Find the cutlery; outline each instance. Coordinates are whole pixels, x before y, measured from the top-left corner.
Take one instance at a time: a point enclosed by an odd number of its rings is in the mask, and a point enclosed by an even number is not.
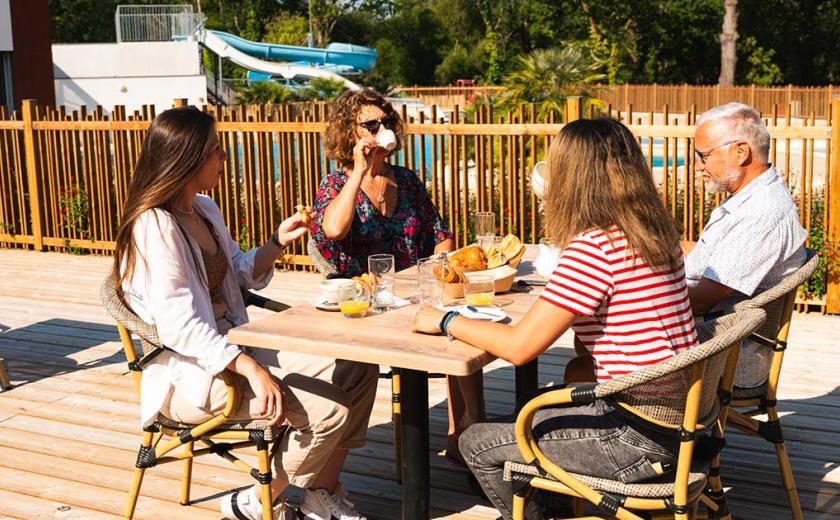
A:
[[[500,315],[483,311],[482,311],[471,305],[467,305],[466,308],[472,312],[477,314],[481,314],[494,318],[500,318]]]

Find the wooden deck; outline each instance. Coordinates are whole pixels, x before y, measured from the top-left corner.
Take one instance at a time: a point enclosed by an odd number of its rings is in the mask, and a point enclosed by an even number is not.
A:
[[[118,518],[122,510],[139,441],[137,401],[112,322],[98,303],[98,285],[110,266],[110,259],[0,249],[0,357],[4,357],[14,388],[0,394],[0,518],[42,518],[95,519]],[[840,318],[813,314],[795,316],[780,394],[784,428],[806,518],[840,520],[840,392],[837,375],[840,364]],[[366,446],[351,453],[341,479],[359,508],[373,519],[399,518],[399,486],[395,483],[388,381],[381,381]],[[768,444],[731,432],[724,456],[723,473],[726,485],[731,486],[730,505],[737,518],[789,519],[773,453]],[[178,506],[180,466],[156,467],[147,472],[136,518],[199,519],[219,518],[217,498],[230,488],[249,484],[250,478],[213,459],[203,459],[194,470],[193,507]],[[432,502],[434,518],[495,519],[495,511],[468,491],[463,470],[450,466],[436,452],[432,454]],[[486,368],[486,395],[490,414],[497,415],[512,412],[513,369],[499,360]],[[279,273],[264,294],[291,304],[301,303],[316,293],[317,275],[301,273]],[[446,425],[445,389],[440,379],[430,382],[432,451],[442,449]],[[541,383],[557,378],[571,353],[569,336],[541,358]]]

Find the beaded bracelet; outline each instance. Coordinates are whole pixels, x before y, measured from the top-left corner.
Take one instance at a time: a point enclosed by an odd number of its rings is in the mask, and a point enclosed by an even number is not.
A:
[[[447,336],[450,341],[454,339],[453,335],[449,331],[449,326],[456,316],[460,316],[460,312],[452,310],[445,313],[440,322],[439,325],[440,330]]]

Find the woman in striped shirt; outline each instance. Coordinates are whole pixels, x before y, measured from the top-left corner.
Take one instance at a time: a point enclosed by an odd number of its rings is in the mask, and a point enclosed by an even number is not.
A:
[[[578,120],[563,127],[548,154],[549,180],[546,201],[546,232],[562,250],[558,265],[537,302],[516,326],[479,321],[425,307],[416,314],[414,330],[426,333],[446,333],[517,365],[526,364],[548,348],[571,327],[575,333],[579,356],[567,368],[566,381],[595,380],[604,381],[659,362],[698,342],[687,294],[678,231],[658,195],[638,142],[624,125],[611,119]],[[609,402],[597,401],[591,405],[541,410],[534,419],[534,436],[543,451],[567,470],[631,483],[658,476],[676,460],[677,440],[622,419]],[[460,437],[461,452],[484,490],[504,518],[511,518],[512,488],[502,477],[504,460],[522,460],[514,437],[514,415],[502,421],[472,425]],[[529,502],[526,518],[542,518],[538,503]]]

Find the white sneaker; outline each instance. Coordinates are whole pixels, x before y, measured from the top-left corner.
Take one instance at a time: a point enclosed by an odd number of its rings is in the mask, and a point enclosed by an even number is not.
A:
[[[227,495],[221,498],[220,508],[225,520],[263,520],[262,506],[255,493],[254,488],[249,489],[241,492],[237,491]],[[298,520],[299,516],[297,511],[291,506],[282,501],[273,506],[272,513],[273,520]]]
[[[366,520],[366,517],[354,509],[354,505],[348,499],[344,493],[342,488],[339,487],[336,494],[331,494],[327,491],[323,489],[308,489],[300,506],[300,512],[301,518],[308,520]]]

